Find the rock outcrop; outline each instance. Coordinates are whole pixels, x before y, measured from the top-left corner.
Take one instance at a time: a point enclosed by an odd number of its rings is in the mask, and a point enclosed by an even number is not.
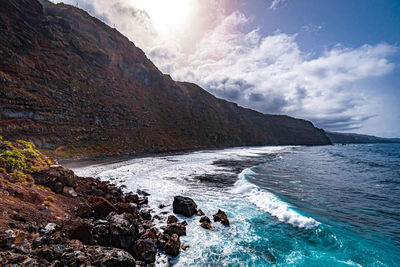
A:
[[[187,217],[191,217],[193,215],[197,214],[197,206],[193,199],[186,197],[180,196],[176,196],[174,197],[173,206],[173,211],[174,213],[183,215]]]
[[[61,156],[123,152],[160,151],[191,148],[257,145],[321,145],[330,143],[323,130],[317,129],[310,122],[281,115],[266,115],[252,110],[239,107],[235,104],[215,97],[195,84],[176,82],[160,72],[141,50],[115,29],[111,28],[82,10],[66,4],[54,4],[44,0],[2,0],[0,6],[0,134],[11,140],[24,139],[32,141],[41,148],[48,149]]]

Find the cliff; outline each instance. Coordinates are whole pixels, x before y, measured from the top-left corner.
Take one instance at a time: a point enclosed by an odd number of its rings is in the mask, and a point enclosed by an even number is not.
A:
[[[376,143],[400,143],[400,138],[385,138],[374,136],[351,133],[326,132],[332,143],[339,144],[350,144],[352,143],[357,144]]]
[[[111,28],[82,10],[65,4],[53,4],[45,0],[5,0],[0,2],[0,134],[11,140],[26,139],[34,142],[41,148],[58,151],[59,155],[94,154],[121,151],[159,151],[189,148],[255,145],[322,145],[331,143],[324,131],[316,128],[308,121],[295,119],[287,116],[267,115],[239,107],[235,104],[216,98],[194,84],[176,82],[160,72],[141,50],[116,30]]]

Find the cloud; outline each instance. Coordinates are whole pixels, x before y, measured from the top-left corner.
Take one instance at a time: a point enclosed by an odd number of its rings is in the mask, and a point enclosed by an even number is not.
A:
[[[175,80],[195,82],[216,96],[235,102],[242,106],[254,109],[265,113],[284,114],[311,120],[318,126],[330,130],[343,130],[358,129],[368,120],[378,114],[369,107],[375,106],[374,100],[364,86],[369,79],[378,78],[392,72],[395,66],[389,59],[399,49],[388,44],[366,45],[354,48],[350,48],[338,45],[329,49],[316,56],[301,50],[297,42],[297,35],[278,32],[264,37],[257,28],[248,30],[250,21],[244,14],[238,11],[227,13],[225,6],[229,0],[191,0],[196,7],[189,21],[173,35],[169,35],[169,40],[154,27],[153,18],[144,10],[137,9],[127,0],[78,0],[81,5],[90,3],[91,14],[105,18],[109,25],[113,25],[145,51],[149,58],[164,72],[170,74]],[[303,26],[304,31],[319,31],[322,26],[310,25]],[[274,10],[286,0],[274,0],[270,8]]]
[[[286,0],[273,0],[270,6],[270,9],[275,10],[273,11],[277,10],[279,6],[283,4]]]
[[[309,24],[302,26],[302,30],[308,32],[317,32],[323,29],[323,26],[321,25]]]

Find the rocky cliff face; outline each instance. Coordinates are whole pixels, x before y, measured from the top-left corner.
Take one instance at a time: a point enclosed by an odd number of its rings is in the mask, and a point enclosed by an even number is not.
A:
[[[202,147],[252,145],[303,144],[311,145],[330,144],[329,140],[323,131],[315,128],[310,122],[285,116],[265,115],[216,98],[194,84],[176,82],[159,71],[141,50],[120,33],[80,9],[64,4],[55,5],[45,0],[5,0],[0,3],[0,134],[10,139],[29,139],[42,148],[55,149],[73,154],[103,153],[107,151],[150,151]]]

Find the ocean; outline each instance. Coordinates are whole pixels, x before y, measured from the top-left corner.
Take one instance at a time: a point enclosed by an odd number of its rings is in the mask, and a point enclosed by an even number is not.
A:
[[[229,227],[213,222],[214,230],[206,230],[200,227],[199,217],[179,218],[188,222],[187,236],[181,237],[181,242],[191,246],[171,262],[176,266],[400,266],[400,144],[359,144],[309,147],[299,146],[230,148],[221,150],[209,150],[180,155],[134,159],[130,161],[108,165],[100,165],[76,170],[77,174],[85,176],[94,175],[118,185],[125,185],[127,191],[140,189],[150,193],[149,204],[157,214],[165,211],[172,212],[173,196],[180,195],[191,197],[210,219],[220,208],[226,212],[230,221]],[[157,208],[160,204],[168,204],[164,209]],[[165,222],[156,222],[161,225]]]

